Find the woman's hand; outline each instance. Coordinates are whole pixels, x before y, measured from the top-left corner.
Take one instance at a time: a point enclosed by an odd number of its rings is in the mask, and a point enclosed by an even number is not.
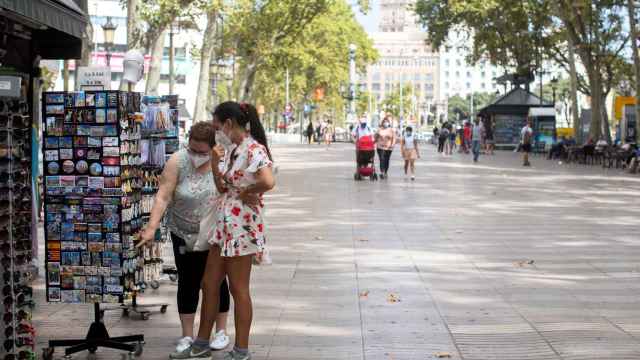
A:
[[[140,240],[136,246],[136,248],[140,248],[144,246],[150,246],[154,239],[155,239],[156,229],[153,227],[147,226],[140,232],[139,236]]]
[[[213,173],[214,177],[220,177],[223,175],[220,171],[219,168],[221,160],[224,158],[225,152],[224,148],[219,145],[217,145],[211,149],[211,166]]]
[[[243,203],[249,206],[255,206],[259,205],[260,201],[260,197],[259,195],[254,193],[250,193],[247,189],[241,191],[238,197]]]

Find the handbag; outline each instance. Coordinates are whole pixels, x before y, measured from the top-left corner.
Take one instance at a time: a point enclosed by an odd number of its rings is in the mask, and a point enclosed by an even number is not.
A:
[[[201,219],[199,228],[198,237],[196,241],[193,245],[193,251],[205,251],[209,249],[213,241],[215,234],[216,221],[217,221],[216,217],[217,213],[214,204],[209,204],[203,214],[204,215]]]

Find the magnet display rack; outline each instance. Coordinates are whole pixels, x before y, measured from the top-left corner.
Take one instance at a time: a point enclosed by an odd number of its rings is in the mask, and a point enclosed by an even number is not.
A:
[[[28,268],[32,259],[32,203],[33,191],[31,173],[31,135],[32,123],[27,98],[22,96],[14,98],[0,97],[0,200],[2,204],[0,211],[0,249],[2,253],[1,266],[4,311],[2,324],[4,336],[0,353],[3,359],[22,358],[28,359],[35,358],[34,348],[35,344],[35,331],[31,323],[31,313],[35,305],[32,299],[33,289],[28,285],[31,280],[31,274]]]
[[[141,196],[140,145],[140,93],[115,91],[89,91],[85,92],[48,92],[43,94],[44,132],[43,136],[46,273],[47,301],[66,303],[94,303],[94,319],[85,340],[51,340],[43,357],[52,358],[54,347],[66,347],[65,356],[87,350],[93,355],[99,346],[127,351],[131,356],[142,353],[143,335],[136,335],[110,338],[102,319],[101,303],[123,303],[127,298],[135,298],[140,274],[136,268],[140,260],[134,244],[141,226],[140,207]]]

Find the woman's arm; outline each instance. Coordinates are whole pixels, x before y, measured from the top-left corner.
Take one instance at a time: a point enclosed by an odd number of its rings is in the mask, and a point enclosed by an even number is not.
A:
[[[213,148],[211,152],[211,167],[215,185],[218,192],[221,194],[227,191],[223,179],[224,174],[219,169],[221,159],[224,157],[224,148],[218,145]]]
[[[251,204],[256,195],[260,195],[273,189],[275,185],[275,181],[272,170],[271,166],[261,168],[255,173],[256,183],[246,188],[240,193],[239,197],[242,201],[246,203]]]
[[[414,140],[414,146],[416,150],[418,158],[420,158],[420,153],[418,145],[418,141],[415,137]]]
[[[159,189],[154,199],[153,205],[150,216],[150,220],[140,234],[140,241],[135,247],[140,247],[153,240],[157,229],[159,228],[161,220],[167,208],[173,197],[174,192],[177,186],[178,178],[178,165],[177,152],[169,158],[160,177]]]

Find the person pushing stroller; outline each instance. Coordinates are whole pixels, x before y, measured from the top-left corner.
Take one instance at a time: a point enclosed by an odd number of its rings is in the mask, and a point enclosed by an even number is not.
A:
[[[362,117],[360,120],[359,126],[355,127],[352,133],[352,135],[356,144],[356,172],[353,177],[357,180],[360,180],[364,177],[368,177],[372,180],[377,180],[377,175],[375,171],[374,159],[375,155],[375,143],[374,134],[371,128],[367,124],[366,118]]]

